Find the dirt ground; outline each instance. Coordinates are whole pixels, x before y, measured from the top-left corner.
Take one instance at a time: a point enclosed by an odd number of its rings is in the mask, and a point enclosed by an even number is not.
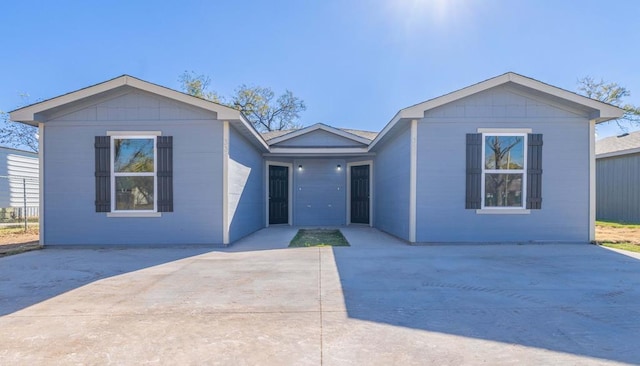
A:
[[[600,242],[621,243],[631,243],[640,245],[640,228],[616,227],[596,225],[596,241]],[[5,229],[0,232],[0,250],[6,249],[10,247],[19,247],[19,246],[27,243],[31,244],[39,240],[38,231],[38,227],[33,227],[28,229],[26,233],[20,228],[11,229],[9,230]]]
[[[602,242],[617,243],[631,243],[635,244],[640,245],[640,228],[617,227],[596,225],[596,241],[602,243]]]
[[[0,257],[5,255],[14,254],[26,251],[40,248],[38,240],[39,240],[39,233],[37,227],[28,228],[27,233],[23,229],[18,227],[14,228],[2,228],[0,231]]]
[[[17,227],[15,228],[3,228],[3,230],[0,230],[0,245],[17,244],[26,243],[40,240],[39,239],[39,232],[37,227],[33,228],[28,228],[26,233],[23,228]]]

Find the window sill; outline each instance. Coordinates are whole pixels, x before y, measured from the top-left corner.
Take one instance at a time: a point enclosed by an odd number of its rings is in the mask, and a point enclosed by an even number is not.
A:
[[[161,217],[162,215],[161,213],[157,212],[109,212],[108,214],[107,212],[107,217]]]
[[[509,209],[486,208],[485,208],[484,209],[480,209],[476,210],[476,214],[502,214],[509,215],[526,214],[530,214],[530,210],[528,209],[517,208]]]

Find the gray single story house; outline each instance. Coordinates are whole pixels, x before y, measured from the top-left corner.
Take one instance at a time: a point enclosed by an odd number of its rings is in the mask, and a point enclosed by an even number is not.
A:
[[[596,168],[597,188],[596,197],[597,201],[596,208],[596,216],[598,220],[612,221],[628,223],[640,223],[640,131],[605,138],[596,142]]]
[[[444,95],[400,110],[379,133],[341,129],[319,124],[286,133],[259,134],[239,111],[126,75],[13,111],[10,119],[38,127],[40,140],[41,218],[41,241],[43,245],[107,244],[228,244],[269,225],[322,226],[369,225],[413,243],[496,242],[587,242],[594,239],[595,201],[595,124],[622,116],[619,108],[510,72]]]

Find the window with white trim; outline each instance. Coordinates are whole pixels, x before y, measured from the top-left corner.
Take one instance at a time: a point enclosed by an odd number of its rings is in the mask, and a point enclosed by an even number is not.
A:
[[[111,136],[111,212],[157,212],[157,206],[155,195],[157,190],[156,167],[156,136]]]
[[[527,134],[513,133],[483,133],[482,145],[482,208],[510,208],[526,208],[526,191]]]

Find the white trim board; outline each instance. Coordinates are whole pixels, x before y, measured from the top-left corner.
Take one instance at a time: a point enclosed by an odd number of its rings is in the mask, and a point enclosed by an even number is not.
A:
[[[222,199],[223,213],[222,217],[223,241],[223,245],[229,245],[229,231],[230,227],[229,212],[229,200],[228,196],[229,190],[228,174],[229,166],[229,121],[223,121],[223,131],[222,142],[223,146],[222,161]]]
[[[133,131],[107,131],[106,135],[109,136],[129,136],[133,137],[142,136],[144,137],[149,136],[161,136],[163,132],[159,131],[139,131],[135,130]]]
[[[38,143],[39,149],[38,153],[39,165],[39,215],[38,219],[39,225],[39,242],[40,246],[45,246],[45,219],[44,221],[45,213],[45,201],[44,197],[45,173],[44,169],[45,167],[44,161],[45,137],[45,127],[44,123],[38,123]]]
[[[595,241],[595,231],[596,209],[596,166],[595,149],[596,145],[595,138],[595,121],[591,120],[589,123],[589,198],[589,221],[588,225],[589,229],[589,241],[591,242]]]
[[[52,116],[46,114],[58,108],[65,108],[78,103],[86,103],[91,98],[99,97],[105,93],[115,93],[122,89],[124,94],[128,93],[127,88],[136,89],[183,103],[215,113],[217,120],[232,122],[237,129],[244,135],[253,139],[253,143],[268,152],[268,145],[254,127],[241,112],[233,108],[229,107],[149,82],[127,75],[123,75],[113,79],[81,89],[56,97],[14,110],[10,112],[10,119],[19,122],[36,126],[38,122],[45,122]]]
[[[602,153],[595,155],[596,159],[612,157],[631,154],[640,153],[640,147],[636,147],[638,148],[634,148],[623,150],[614,151],[612,152]]]
[[[411,120],[410,151],[410,186],[409,209],[409,241],[413,243],[416,242],[417,226],[417,152],[417,120]]]
[[[486,161],[486,136],[521,136],[523,140],[523,165],[522,169],[515,169],[499,170],[487,169],[483,162],[481,169],[481,209],[476,211],[479,213],[486,213],[492,211],[507,213],[517,210],[526,210],[527,202],[526,198],[528,175],[528,134],[531,133],[531,129],[501,129],[479,128],[478,131],[483,130],[482,135],[482,146],[481,151],[482,157],[481,161]],[[522,174],[521,192],[522,202],[520,207],[514,207],[504,208],[506,207],[485,206],[486,200],[485,201],[486,174],[498,174],[500,173],[505,174]]]
[[[215,112],[219,114],[218,119],[232,119],[236,120],[240,119],[240,112],[232,108],[183,93],[127,75],[123,75],[113,79],[81,89],[56,97],[24,107],[15,110],[11,112],[11,119],[22,122],[32,122],[37,120],[37,114],[68,104],[72,103],[125,86],[129,86],[141,90],[175,100],[207,110]]]
[[[327,148],[304,148],[296,147],[292,148],[282,147],[270,147],[270,153],[275,154],[282,156],[282,154],[290,154],[297,157],[307,155],[305,154],[316,155],[338,155],[342,156],[347,155],[360,155],[369,153],[367,147]]]
[[[137,176],[144,177],[153,177],[153,191],[157,192],[158,177],[157,162],[157,135],[144,135],[139,133],[124,131],[124,134],[116,134],[112,132],[109,136],[110,150],[110,199],[111,203],[110,210],[106,216],[109,217],[151,217],[155,215],[148,215],[158,213],[157,201],[154,197],[152,210],[117,210],[116,193],[116,177],[133,177]],[[145,172],[141,173],[129,172],[115,172],[115,147],[114,143],[116,139],[147,139],[153,141],[153,172]]]
[[[532,129],[530,128],[477,128],[477,133],[493,133],[512,134],[510,133],[517,134],[528,134],[532,133]]]

